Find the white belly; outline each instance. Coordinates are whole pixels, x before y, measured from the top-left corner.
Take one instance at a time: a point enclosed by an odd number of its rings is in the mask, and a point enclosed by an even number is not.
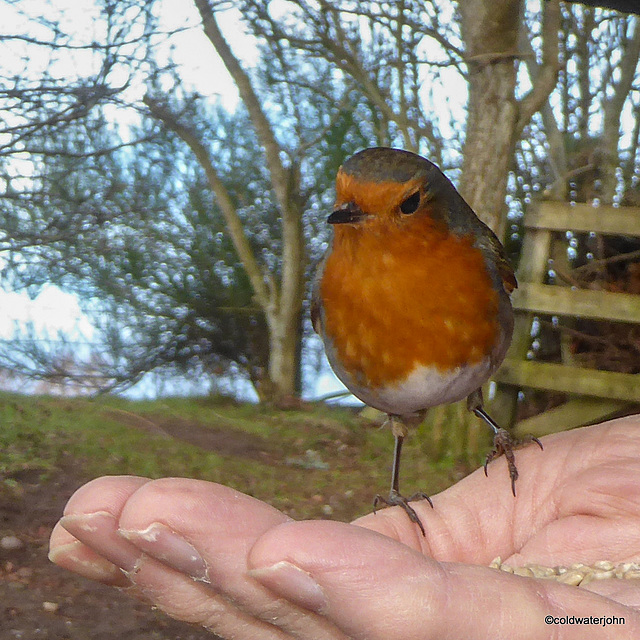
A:
[[[404,415],[443,404],[456,402],[466,397],[481,386],[489,377],[493,371],[491,360],[487,358],[474,365],[460,368],[447,373],[441,373],[434,367],[421,366],[412,372],[407,378],[392,385],[374,388],[367,388],[354,384],[354,380],[342,380],[353,394],[368,405],[389,414]]]

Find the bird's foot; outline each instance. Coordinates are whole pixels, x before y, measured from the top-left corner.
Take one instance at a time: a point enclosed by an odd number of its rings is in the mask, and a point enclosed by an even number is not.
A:
[[[379,504],[385,504],[389,506],[401,506],[411,521],[417,524],[421,531],[423,536],[426,536],[425,530],[415,510],[411,506],[408,502],[425,499],[433,509],[433,503],[429,496],[423,492],[418,492],[407,498],[403,496],[396,490],[392,489],[388,498],[378,494],[374,497],[373,507],[374,515]]]
[[[506,459],[511,480],[512,494],[516,497],[515,483],[518,478],[518,471],[515,462],[514,450],[535,441],[542,451],[543,446],[539,439],[531,435],[526,436],[520,440],[516,440],[508,431],[502,428],[495,429],[494,443],[494,447],[492,451],[488,453],[484,465],[485,476],[488,476],[487,466],[491,461],[504,455]]]

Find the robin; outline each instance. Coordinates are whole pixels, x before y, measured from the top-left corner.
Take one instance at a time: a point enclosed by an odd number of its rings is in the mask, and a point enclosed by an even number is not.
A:
[[[388,414],[395,441],[390,497],[375,496],[374,504],[400,505],[425,535],[424,527],[409,502],[421,498],[431,501],[423,492],[406,498],[399,492],[399,473],[402,445],[410,427],[420,424],[428,408],[467,399],[468,408],[494,430],[494,446],[484,465],[504,453],[508,464],[513,494],[518,475],[513,450],[519,444],[484,411],[481,387],[503,361],[513,332],[513,313],[509,295],[518,285],[499,239],[477,216],[438,167],[418,154],[383,147],[363,150],[345,161],[336,175],[336,206],[327,221],[334,229],[333,241],[319,269],[314,285],[310,315],[315,330],[322,338],[329,362],[338,378],[364,403]]]

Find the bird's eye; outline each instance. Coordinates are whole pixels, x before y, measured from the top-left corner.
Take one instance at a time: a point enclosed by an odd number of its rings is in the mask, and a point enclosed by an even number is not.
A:
[[[410,214],[414,213],[417,209],[420,203],[420,192],[416,191],[401,203],[400,209],[403,214]]]

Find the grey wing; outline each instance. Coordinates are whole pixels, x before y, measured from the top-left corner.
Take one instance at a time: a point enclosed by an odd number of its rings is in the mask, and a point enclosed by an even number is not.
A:
[[[492,230],[480,220],[476,218],[477,223],[476,230],[477,236],[476,245],[488,259],[491,264],[494,264],[505,290],[510,294],[513,290],[517,288],[517,281],[512,267],[502,244]]]

